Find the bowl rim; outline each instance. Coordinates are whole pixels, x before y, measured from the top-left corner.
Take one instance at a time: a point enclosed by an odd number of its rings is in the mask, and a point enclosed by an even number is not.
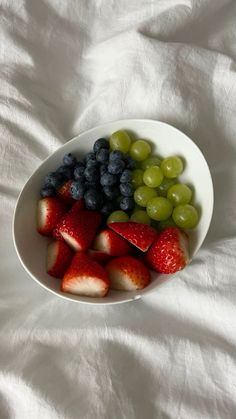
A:
[[[135,295],[131,297],[127,292],[127,297],[121,300],[107,301],[106,298],[102,298],[98,301],[89,301],[81,299],[75,299],[68,294],[59,293],[48,287],[35,276],[34,276],[25,263],[21,255],[17,245],[15,232],[16,222],[16,215],[19,203],[26,187],[30,181],[33,175],[37,174],[44,163],[49,160],[54,153],[67,147],[68,143],[79,140],[82,135],[89,134],[98,129],[108,127],[112,124],[127,124],[136,122],[141,123],[153,123],[158,125],[160,124],[169,127],[179,133],[192,143],[193,148],[197,149],[201,155],[206,165],[208,172],[211,190],[212,207],[211,210],[208,224],[204,238],[200,245],[195,252],[194,255],[195,256],[203,244],[208,233],[212,219],[214,204],[214,188],[211,173],[206,159],[199,146],[187,135],[182,131],[170,124],[159,120],[140,118],[130,118],[126,119],[112,120],[112,121],[97,125],[76,135],[57,148],[42,161],[39,164],[29,177],[22,187],[15,204],[12,221],[12,234],[14,246],[18,257],[24,269],[34,281],[38,283],[42,287],[56,296],[65,300],[83,304],[100,306],[101,305],[111,305],[120,304],[141,299],[143,295],[146,295],[154,292],[157,287],[161,287],[177,274],[166,275],[164,281],[160,281],[158,285],[153,287],[148,287],[141,290]]]

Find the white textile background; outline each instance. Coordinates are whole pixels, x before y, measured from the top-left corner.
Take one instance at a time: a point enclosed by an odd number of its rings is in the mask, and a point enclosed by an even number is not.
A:
[[[235,273],[236,233],[236,2],[224,0],[66,0],[0,0],[0,285],[0,418],[33,419],[144,419],[221,419],[236,418],[236,277]],[[108,121],[132,117],[151,118],[167,122],[186,132],[203,151],[211,169],[215,191],[215,208],[211,227],[205,243],[189,267],[168,284],[140,301],[109,307],[93,307],[70,303],[48,293],[31,280],[20,265],[13,247],[11,227],[14,204],[23,184],[43,159],[73,136],[89,128]]]

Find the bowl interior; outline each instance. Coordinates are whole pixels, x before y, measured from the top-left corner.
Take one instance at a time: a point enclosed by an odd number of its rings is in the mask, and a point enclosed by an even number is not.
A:
[[[107,297],[103,299],[82,297],[60,292],[60,281],[46,274],[45,265],[47,244],[50,240],[38,234],[36,230],[36,208],[40,189],[44,178],[47,173],[57,168],[66,153],[72,152],[79,158],[92,149],[93,144],[96,139],[102,137],[107,137],[113,132],[120,129],[127,130],[132,136],[149,140],[152,145],[152,152],[163,157],[174,155],[182,157],[185,162],[185,171],[179,178],[181,182],[185,182],[191,186],[195,193],[194,200],[201,214],[200,222],[195,230],[189,232],[190,238],[190,255],[191,259],[200,247],[207,233],[211,220],[213,208],[213,186],[210,171],[203,155],[197,146],[184,134],[172,126],[161,122],[149,120],[123,120],[105,124],[85,132],[76,137],[61,147],[41,164],[26,183],[18,199],[15,210],[13,226],[13,237],[17,253],[26,271],[41,285],[61,297],[74,301],[94,304],[114,304],[137,299],[173,277],[173,275],[164,275],[152,274],[152,283],[142,291],[127,292],[117,291],[110,291]]]

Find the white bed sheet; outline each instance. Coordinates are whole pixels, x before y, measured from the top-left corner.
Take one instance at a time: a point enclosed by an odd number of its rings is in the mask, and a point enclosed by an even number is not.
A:
[[[236,2],[223,0],[128,0],[67,0],[1,0],[0,5],[0,283],[0,418],[33,419],[83,418],[122,419],[162,419],[236,418],[236,369],[235,364],[236,342],[236,189]],[[211,227],[205,243],[189,267],[168,284],[140,301],[109,307],[90,307],[64,301],[48,293],[33,282],[21,266],[13,247],[11,225],[15,201],[24,183],[41,161],[67,140],[86,129],[111,120],[133,117],[152,118],[170,123],[188,134],[203,151],[211,169],[215,191],[215,207]]]

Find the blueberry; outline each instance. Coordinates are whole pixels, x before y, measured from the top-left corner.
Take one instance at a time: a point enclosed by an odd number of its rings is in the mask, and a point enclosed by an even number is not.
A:
[[[99,176],[98,172],[96,168],[97,167],[91,166],[93,167],[86,167],[85,171],[84,172],[85,179],[89,182],[93,182],[97,180]]]
[[[102,206],[103,202],[103,198],[101,192],[95,189],[90,189],[85,192],[84,196],[86,208],[92,210],[100,210]]]
[[[131,183],[121,183],[120,186],[120,191],[123,196],[127,197],[131,197],[133,194],[133,187]]]
[[[96,140],[93,146],[93,150],[95,153],[99,151],[99,150],[103,148],[103,149],[107,149],[109,148],[109,144],[107,140],[105,138],[101,138],[97,140]]]
[[[85,157],[85,163],[88,164],[86,163],[90,160],[96,161],[96,157],[95,153],[91,152],[90,152],[86,154]]]
[[[63,166],[65,165],[61,166],[56,170],[56,172],[61,174],[64,178],[65,179],[67,180],[72,179],[73,175],[73,168],[68,166]]]
[[[112,212],[115,210],[115,204],[110,201],[106,202],[102,207],[101,210],[100,210],[103,215],[107,216]]]
[[[135,161],[129,156],[125,156],[124,160],[126,165],[127,170],[128,169],[132,169],[131,170],[135,169],[137,165]]]
[[[117,159],[122,160],[123,156],[123,153],[122,152],[118,150],[113,150],[115,151],[110,152],[109,159],[111,161],[113,161]]]
[[[99,163],[103,164],[107,162],[109,158],[109,151],[107,149],[103,148],[102,148],[98,151],[97,151],[96,155],[96,159]]]
[[[103,164],[100,166],[100,174],[101,176],[105,173],[107,172],[107,165]]]
[[[85,181],[84,185],[85,185],[86,190],[91,189],[91,188],[94,189],[99,189],[99,191],[101,186],[99,185],[98,184],[96,181],[92,182]]]
[[[108,200],[113,200],[113,199],[118,197],[120,195],[120,191],[119,191],[118,187],[110,186],[104,186],[103,189],[103,191],[105,195]]]
[[[132,197],[128,197],[127,196],[123,197],[120,201],[120,209],[124,211],[132,210],[133,209],[135,205],[134,201]]]
[[[47,197],[54,196],[56,192],[54,187],[50,186],[46,186],[42,188],[41,187],[40,194],[42,198]]]
[[[66,167],[67,166],[71,167],[75,165],[77,161],[76,157],[71,153],[66,154],[63,158],[63,163]]]
[[[122,183],[126,183],[131,181],[132,177],[132,171],[128,169],[125,169],[122,173],[120,178],[120,182]]]
[[[71,195],[75,200],[79,200],[79,199],[83,198],[85,191],[85,187],[83,183],[79,181],[73,181],[71,185]]]
[[[93,167],[97,168],[98,166],[98,162],[92,159],[91,159],[89,160],[88,160],[86,164],[86,168]]]
[[[102,186],[111,186],[116,184],[117,182],[117,177],[113,174],[111,174],[107,172],[103,174],[100,179],[100,182]]]
[[[124,161],[119,159],[115,159],[117,160],[111,161],[109,162],[108,169],[109,173],[114,174],[119,174],[123,172],[125,165]]]
[[[74,169],[74,174],[73,172],[75,180],[83,179],[84,177],[84,172],[85,168],[83,164],[81,163],[77,163]]]
[[[60,173],[55,172],[51,172],[47,174],[45,178],[45,186],[51,186],[55,188],[55,189],[59,188],[65,179],[64,178]]]

